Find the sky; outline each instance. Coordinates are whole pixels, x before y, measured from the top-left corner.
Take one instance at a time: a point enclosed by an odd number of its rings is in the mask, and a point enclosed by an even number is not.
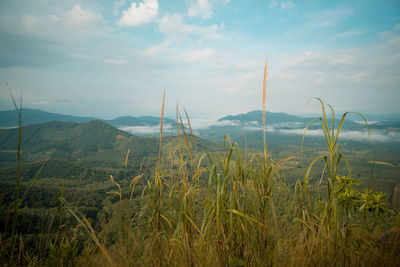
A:
[[[0,0],[0,110],[12,109],[13,105],[6,85],[6,80],[17,98],[22,95],[23,106],[58,113],[109,118],[125,115],[160,115],[164,87],[166,98],[166,116],[174,117],[176,104],[186,108],[191,116],[213,118],[242,113],[262,108],[262,83],[265,60],[268,59],[267,110],[295,114],[315,113],[320,110],[316,101],[304,106],[310,98],[319,97],[334,107],[337,112],[356,111],[371,114],[400,113],[400,1],[390,0],[371,1],[367,0],[358,1],[218,0],[81,0]]]

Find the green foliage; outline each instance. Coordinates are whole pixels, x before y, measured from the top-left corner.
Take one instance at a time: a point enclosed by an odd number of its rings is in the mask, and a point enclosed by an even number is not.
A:
[[[374,193],[372,189],[365,189],[364,193],[361,194],[362,204],[359,210],[372,212],[375,216],[380,216],[384,213],[389,211],[389,204],[386,202],[387,198],[385,193],[381,192]]]
[[[78,252],[78,245],[75,239],[69,240],[67,237],[63,239],[57,244],[57,240],[53,241],[49,241],[48,264],[51,266],[64,266],[68,267],[72,266],[76,266],[76,259]]]
[[[335,185],[335,192],[338,203],[338,205],[342,208],[346,215],[346,216],[351,217],[351,211],[355,211],[358,206],[359,206],[360,200],[360,192],[354,187],[360,183],[355,182],[355,178],[351,177],[348,177],[344,176],[340,177],[336,176],[337,181]]]

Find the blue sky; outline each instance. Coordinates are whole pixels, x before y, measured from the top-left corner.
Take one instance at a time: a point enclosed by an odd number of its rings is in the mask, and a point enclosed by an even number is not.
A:
[[[161,106],[163,87],[166,91],[166,115],[173,116],[177,101],[195,117],[216,117],[250,111],[262,108],[262,77],[265,58],[268,57],[269,69],[267,102],[268,110],[296,114],[318,112],[317,104],[303,105],[312,97],[319,97],[334,106],[337,111],[358,111],[366,113],[399,113],[400,91],[400,1],[299,1],[191,0],[144,0],[134,1],[22,0],[18,1],[2,0],[0,4],[0,78],[9,82],[16,96],[22,94],[24,106],[54,112],[78,115],[89,115],[107,118],[123,115],[159,115]],[[0,83],[0,110],[11,109],[12,105],[5,82]]]

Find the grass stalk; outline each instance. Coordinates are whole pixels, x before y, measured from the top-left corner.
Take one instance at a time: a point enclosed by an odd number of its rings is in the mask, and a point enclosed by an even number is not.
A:
[[[179,113],[178,104],[177,102],[176,109],[176,115],[177,131],[178,147],[179,155],[180,157],[181,167],[183,170],[183,164],[184,166],[183,159],[181,150],[180,135],[179,124],[178,115]]]
[[[160,123],[160,130],[159,147],[159,152],[158,163],[158,167],[160,170],[161,156],[162,146],[162,142],[163,124],[164,111],[165,99],[165,90],[164,88],[163,94],[163,98],[161,114]]]
[[[264,159],[266,162],[267,158],[267,152],[266,133],[266,103],[267,85],[267,62],[268,64],[267,58],[266,58],[264,70],[263,81],[263,99],[262,97],[263,105],[263,133],[264,151]]]

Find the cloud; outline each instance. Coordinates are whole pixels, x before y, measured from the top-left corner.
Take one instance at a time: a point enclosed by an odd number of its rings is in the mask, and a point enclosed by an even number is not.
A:
[[[108,59],[104,59],[105,64],[106,63],[115,64],[127,64],[128,62],[126,60],[118,58],[106,58]]]
[[[104,36],[110,29],[107,24],[102,15],[92,7],[88,6],[84,6],[77,4],[71,5],[58,2],[50,9],[42,5],[27,2],[22,6],[16,5],[14,9],[4,11],[0,9],[0,34],[11,34],[23,36],[40,40],[45,44],[49,42],[63,46],[75,45],[83,40],[87,40],[94,37]]]
[[[322,97],[326,101],[334,106],[336,111],[349,111],[353,110],[361,112],[382,112],[386,109],[395,111],[396,102],[400,101],[398,90],[400,79],[398,72],[400,65],[400,35],[393,32],[389,36],[374,43],[360,47],[355,46],[351,47],[320,50],[316,49],[293,54],[280,60],[270,71],[270,88],[277,88],[271,98],[271,109],[282,110],[282,103],[279,99],[287,99],[290,93],[293,103],[295,98],[304,99],[304,104],[309,97],[315,96]],[[309,112],[318,112],[318,107],[316,106]],[[370,103],[367,105],[362,105],[357,103]],[[386,103],[381,106],[377,103]],[[297,104],[300,110],[302,105]],[[289,102],[286,106],[290,109]]]
[[[191,50],[183,52],[180,53],[180,56],[184,61],[189,62],[193,62],[207,60],[211,58],[214,54],[212,49],[204,49],[200,50]]]
[[[342,32],[336,34],[336,37],[341,38],[347,38],[357,36],[364,34],[365,34],[366,31],[362,29],[354,29],[350,30]]]
[[[295,8],[296,6],[296,4],[294,2],[290,1],[286,1],[285,3],[285,1],[281,3],[281,9],[291,8]]]
[[[138,4],[134,2],[131,5],[127,10],[122,11],[123,15],[116,25],[120,26],[137,26],[148,23],[154,20],[157,16],[159,8],[157,0],[144,0]]]
[[[53,21],[59,21],[60,19],[60,17],[55,15],[47,15],[49,16],[47,17]]]
[[[200,26],[188,24],[184,23],[182,16],[178,13],[170,14],[168,13],[163,16],[159,22],[159,26],[158,27],[159,31],[163,33],[169,40],[177,41],[182,40],[192,35],[201,37],[203,39],[213,40],[214,39],[218,39],[221,37],[218,31],[223,25],[219,26],[215,24],[208,26]]]
[[[89,61],[102,62],[110,64],[128,64],[128,61],[124,59],[121,57],[117,57],[103,58],[95,56],[88,54],[71,54],[70,57],[75,59]]]
[[[53,65],[67,58],[66,52],[55,45],[54,42],[44,41],[39,38],[19,34],[5,33],[1,33],[0,38],[0,68],[4,68],[20,66],[39,67]]]
[[[187,62],[200,61],[198,60],[210,59],[214,53],[212,49],[208,48],[194,48],[196,45],[187,45],[190,41],[216,40],[221,38],[220,30],[226,26],[222,23],[220,25],[214,24],[207,26],[201,26],[184,23],[182,14],[176,13],[172,14],[166,13],[162,18],[158,20],[158,31],[162,33],[165,39],[162,43],[153,46],[146,49],[142,52],[144,55],[151,56],[162,53],[166,56],[173,55],[173,59],[181,59]],[[190,48],[184,48],[184,44],[188,47]]]
[[[129,133],[135,135],[144,135],[159,134],[160,130],[160,125],[155,125],[157,126],[129,126],[119,127],[118,129]],[[163,124],[163,131],[165,131],[165,133],[167,136],[169,132],[175,128],[170,124]]]
[[[29,14],[24,14],[22,17],[23,23],[28,26],[31,26],[35,24],[37,20],[33,15]]]
[[[294,26],[288,33],[293,37],[304,36],[310,34],[314,34],[320,31],[333,28],[338,25],[342,23],[347,19],[354,15],[355,12],[354,9],[347,7],[349,8],[341,8],[331,9],[314,13],[309,13],[304,16],[305,22]]]
[[[282,1],[278,2],[277,0],[273,0],[271,1],[269,6],[271,9],[278,8],[278,7],[283,10],[286,9],[295,8],[296,6],[296,4],[294,2],[290,1]]]
[[[86,26],[89,24],[95,23],[95,22],[103,20],[102,16],[99,14],[95,12],[88,10],[84,10],[79,6],[81,5],[76,4],[70,10],[66,12],[65,17],[66,23],[69,25],[79,27]]]
[[[353,76],[353,79],[352,80],[356,82],[361,82],[366,79],[366,78],[370,76],[370,74],[365,72],[357,72],[359,73],[355,73]]]
[[[119,15],[120,12],[119,11],[120,8],[125,5],[126,1],[124,0],[118,0],[120,1],[116,1],[114,2],[113,11],[113,15],[115,16]]]
[[[231,1],[229,0],[191,0],[191,3],[188,10],[187,15],[189,17],[199,17],[204,19],[208,19],[212,17],[213,11],[212,13],[213,5],[216,4],[222,4],[226,5]]]
[[[370,136],[368,135],[368,131],[363,130],[359,131],[355,130],[342,130],[339,135],[339,139],[344,140],[350,140],[364,142],[400,142],[400,132],[396,130],[371,130]],[[299,129],[299,123],[276,123],[278,124],[269,125],[268,124],[266,128],[267,132],[273,132],[288,135],[304,135],[305,129],[301,127]],[[209,126],[222,126],[240,127],[240,121],[236,121],[217,121],[216,122],[210,121]],[[263,126],[259,126],[259,122],[247,122],[243,124],[246,131],[259,131],[263,130]],[[308,129],[305,136],[319,137],[323,137],[324,133],[322,129]],[[203,126],[202,129],[208,128]]]
[[[212,13],[212,6],[208,0],[198,0],[194,2],[193,1],[188,11],[187,15],[190,17],[202,17],[203,19],[207,19],[211,17]]]
[[[394,131],[372,131],[369,137],[367,131],[355,131],[345,130],[340,133],[339,138],[346,140],[351,140],[365,142],[371,141],[372,142],[399,142],[400,138],[400,132]],[[276,129],[277,132],[290,135],[292,134],[297,135],[304,135],[304,129]],[[310,130],[310,129],[306,131],[306,136],[312,136],[316,137],[320,136],[324,136],[323,129],[316,129]]]

